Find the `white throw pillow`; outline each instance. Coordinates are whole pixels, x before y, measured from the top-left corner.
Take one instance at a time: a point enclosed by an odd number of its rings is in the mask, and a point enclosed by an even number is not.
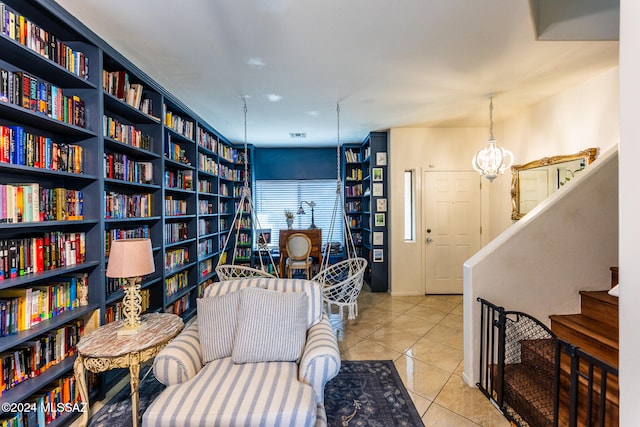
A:
[[[281,292],[249,287],[240,290],[240,303],[238,313],[238,321],[232,355],[233,363],[269,362],[274,361],[297,361],[301,356],[306,339],[307,321],[307,294],[303,292]]]
[[[200,342],[203,356],[203,362],[205,363],[218,359],[231,356],[234,342],[240,300],[240,296],[239,292],[233,292],[222,295],[213,297],[197,299],[198,326]]]

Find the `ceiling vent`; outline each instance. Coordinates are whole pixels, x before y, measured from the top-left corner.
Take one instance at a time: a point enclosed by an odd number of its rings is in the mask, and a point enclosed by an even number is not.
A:
[[[304,132],[290,132],[290,137],[294,139],[302,139],[306,138],[306,133]]]

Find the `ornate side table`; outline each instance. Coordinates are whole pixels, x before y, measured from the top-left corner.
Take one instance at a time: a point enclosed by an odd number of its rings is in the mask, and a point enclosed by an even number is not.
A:
[[[82,401],[89,403],[88,389],[86,382],[86,370],[96,373],[118,368],[129,368],[132,400],[132,408],[133,426],[138,427],[138,395],[140,364],[154,357],[175,337],[180,333],[184,326],[182,319],[174,314],[152,313],[141,316],[145,328],[133,335],[117,335],[117,331],[123,326],[123,320],[110,323],[102,326],[82,338],[77,345],[77,358],[74,364],[75,375]],[[82,425],[86,426],[90,416],[90,408],[83,414]]]

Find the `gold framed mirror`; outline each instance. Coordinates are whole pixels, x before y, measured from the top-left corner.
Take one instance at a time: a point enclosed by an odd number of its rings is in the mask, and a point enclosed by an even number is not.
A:
[[[511,188],[512,210],[512,219],[517,220],[521,218],[535,206],[571,179],[580,171],[593,162],[597,155],[598,148],[589,148],[574,154],[541,158],[522,165],[512,165],[512,184]]]

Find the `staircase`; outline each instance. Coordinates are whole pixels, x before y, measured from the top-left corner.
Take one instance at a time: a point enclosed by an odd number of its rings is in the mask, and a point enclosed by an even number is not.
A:
[[[558,337],[578,347],[618,370],[619,338],[618,307],[618,298],[609,295],[607,291],[581,291],[581,312],[577,314],[550,316],[551,322],[551,329]],[[619,398],[618,377],[610,377],[607,383],[606,402],[606,426],[618,426]],[[569,357],[564,353],[561,362],[561,372],[566,373],[570,372]],[[578,397],[579,403],[586,401],[586,380],[581,383]],[[611,267],[611,288],[618,283],[618,267]],[[600,381],[601,373],[596,369],[594,376],[596,381]],[[596,397],[600,397],[599,386],[595,390]],[[584,373],[586,368],[580,365],[580,372]]]
[[[504,400],[525,423],[531,426],[553,426],[554,406],[554,386],[556,355],[556,339],[518,339],[518,361],[509,361],[508,348],[504,370]],[[610,296],[607,291],[581,291],[581,313],[575,314],[550,316],[551,322],[551,330],[559,338],[566,341],[617,369],[618,365],[618,298]],[[590,424],[586,422],[589,390],[589,367],[586,360],[581,358],[578,366],[579,376],[577,399],[577,426],[600,425],[598,419],[602,372],[599,367],[594,368],[592,376],[593,380],[591,398],[593,416]],[[559,415],[558,425],[565,426],[570,424],[569,417],[571,357],[563,351],[560,358]],[[606,385],[605,426],[618,426],[619,393],[617,376],[608,375]],[[617,268],[612,268],[612,286],[618,283],[617,276]],[[513,327],[517,330],[523,327]]]

